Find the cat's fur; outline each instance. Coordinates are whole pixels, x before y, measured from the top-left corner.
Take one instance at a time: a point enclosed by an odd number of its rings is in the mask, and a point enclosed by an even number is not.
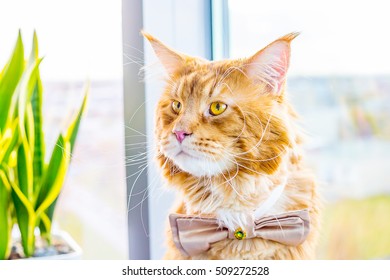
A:
[[[229,239],[212,244],[211,249],[204,253],[190,258],[195,259],[309,259],[314,257],[314,251],[319,225],[319,202],[315,181],[311,173],[304,168],[299,147],[303,138],[295,123],[296,115],[286,97],[285,88],[285,81],[290,59],[290,43],[298,34],[292,33],[278,39],[249,58],[232,60],[212,61],[191,57],[174,51],[149,34],[144,33],[168,74],[167,84],[157,106],[155,132],[157,143],[157,158],[168,185],[177,189],[180,194],[177,207],[173,211],[177,213],[213,216],[217,217],[233,230],[245,223],[244,218],[247,213],[251,213],[267,198],[274,187],[287,179],[287,183],[281,198],[268,214],[272,214],[308,208],[310,212],[311,230],[306,241],[298,246],[288,246],[259,238],[242,240]],[[169,232],[166,259],[189,259],[178,251]],[[228,105],[226,111],[216,117],[209,114],[210,103],[218,101]],[[172,101],[179,101],[183,107],[177,115],[172,109]],[[188,134],[180,144],[176,137],[174,131],[184,131]]]

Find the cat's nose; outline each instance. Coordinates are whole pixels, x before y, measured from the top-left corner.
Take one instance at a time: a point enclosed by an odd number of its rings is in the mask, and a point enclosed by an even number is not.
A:
[[[192,133],[187,132],[182,130],[177,131],[176,129],[174,132],[174,133],[176,137],[176,139],[180,142],[178,143],[182,143],[186,136],[190,136]]]

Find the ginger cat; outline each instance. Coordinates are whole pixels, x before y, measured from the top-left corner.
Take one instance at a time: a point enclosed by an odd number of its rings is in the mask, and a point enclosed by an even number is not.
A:
[[[290,47],[291,41],[299,34],[295,33],[288,34],[278,39],[248,58],[218,61],[211,61],[193,57],[174,51],[149,34],[142,33],[149,41],[168,75],[166,86],[157,106],[155,133],[157,145],[157,160],[168,185],[176,189],[179,194],[178,205],[172,212],[201,217],[215,217],[220,225],[233,232],[239,228],[245,228],[248,222],[247,217],[271,196],[276,186],[282,185],[282,192],[266,214],[271,215],[297,210],[308,209],[310,220],[310,231],[303,243],[295,246],[287,245],[261,238],[251,238],[240,240],[232,238],[211,243],[208,249],[194,255],[185,254],[176,246],[170,228],[168,236],[166,259],[313,259],[319,224],[319,201],[314,178],[302,163],[300,146],[302,142],[302,135],[295,123],[297,116],[286,97],[285,87],[291,52]]]

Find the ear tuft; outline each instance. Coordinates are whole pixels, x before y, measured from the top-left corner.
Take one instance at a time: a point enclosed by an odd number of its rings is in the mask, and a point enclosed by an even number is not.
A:
[[[140,31],[140,32],[147,40],[151,42],[152,41],[156,40],[152,35],[143,30]]]
[[[150,34],[144,31],[141,31],[142,35],[150,42],[153,49],[162,64],[168,73],[169,75],[173,75],[176,71],[182,67],[185,62],[185,56],[177,52],[165,45],[160,41],[154,37]]]
[[[300,34],[297,32],[294,33],[290,33],[276,40],[264,48],[248,59],[245,66],[245,70],[254,83],[265,83],[273,94],[279,94],[284,86],[286,75],[289,67],[290,55],[290,42]]]
[[[300,35],[300,32],[294,32],[287,34],[279,38],[278,40],[286,41],[290,43],[290,42],[298,36]]]

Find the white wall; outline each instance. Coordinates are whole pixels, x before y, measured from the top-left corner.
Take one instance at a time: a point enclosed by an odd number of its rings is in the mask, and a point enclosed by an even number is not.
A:
[[[18,29],[22,29],[22,34],[28,50],[30,49],[33,29],[37,29],[41,51],[41,55],[45,56],[45,60],[41,67],[42,76],[47,80],[84,80],[88,77],[92,80],[107,80],[114,79],[118,80],[122,78],[122,60],[121,11],[121,0],[106,1],[102,0],[68,0],[64,1],[46,0],[0,0],[0,65],[3,65],[8,58],[16,40]]]

